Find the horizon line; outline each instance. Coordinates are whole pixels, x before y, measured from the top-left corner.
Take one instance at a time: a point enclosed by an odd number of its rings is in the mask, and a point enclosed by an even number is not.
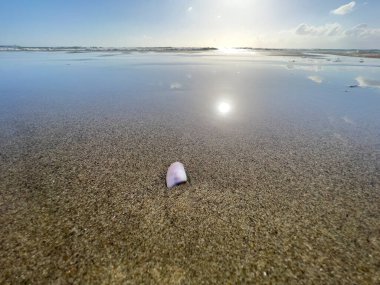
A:
[[[224,47],[202,46],[108,46],[86,45],[56,45],[48,46],[50,45],[33,46],[35,45],[0,44],[0,48],[19,48],[54,49],[112,49],[116,50],[129,49],[180,49],[203,50],[208,50],[231,49],[241,49],[264,50],[345,50],[349,51],[358,50],[380,50],[376,48],[322,48],[318,47],[312,48],[289,48],[257,47],[241,46],[243,47],[235,46]]]

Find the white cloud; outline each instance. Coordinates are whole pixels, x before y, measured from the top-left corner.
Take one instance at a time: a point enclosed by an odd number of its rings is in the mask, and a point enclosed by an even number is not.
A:
[[[344,34],[347,36],[351,37],[362,38],[380,38],[380,28],[369,28],[367,24],[360,24],[350,29],[346,30]]]
[[[353,1],[349,3],[341,6],[336,9],[331,11],[332,14],[339,15],[345,15],[353,11],[354,6],[355,8],[356,3],[357,2]]]
[[[187,11],[190,12],[193,10],[193,7],[189,6],[191,7],[188,7]]]
[[[309,36],[317,38],[320,37],[334,37],[338,39],[341,38],[354,39],[358,40],[362,39],[375,40],[380,40],[380,28],[371,28],[366,24],[360,24],[348,29],[344,29],[339,23],[331,23],[319,26],[314,26],[302,23],[293,31],[296,35],[301,36]]]
[[[340,24],[336,23],[327,24],[320,26],[314,26],[303,23],[304,24],[301,24],[296,28],[295,33],[298,35],[321,36],[337,36],[341,35],[343,30]]]

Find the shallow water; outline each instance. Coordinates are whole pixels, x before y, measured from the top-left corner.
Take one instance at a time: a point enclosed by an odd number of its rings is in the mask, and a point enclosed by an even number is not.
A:
[[[0,225],[0,283],[121,283],[125,282],[170,284],[187,283],[318,283],[375,284],[379,282],[378,267],[380,245],[378,234],[380,215],[379,209],[380,91],[380,60],[343,57],[336,63],[336,56],[306,57],[273,56],[256,52],[232,53],[210,51],[202,53],[126,53],[0,52]],[[165,185],[166,168],[176,160],[183,162],[191,182],[168,191]]]
[[[226,127],[248,131],[260,125],[268,123],[275,125],[292,124],[305,128],[318,129],[324,131],[329,130],[356,142],[367,144],[378,144],[380,131],[380,113],[378,109],[380,102],[380,61],[376,59],[366,59],[364,63],[360,63],[358,58],[343,57],[340,63],[333,62],[336,56],[327,56],[323,58],[300,58],[273,56],[264,56],[256,53],[226,54],[219,52],[212,52],[192,54],[175,54],[135,53],[131,54],[109,53],[12,52],[1,52],[0,71],[2,75],[0,79],[1,120],[17,119],[35,116],[54,118],[69,116],[108,117],[119,116],[126,117],[147,115],[152,118],[169,118],[176,116],[179,124],[189,121],[203,125],[214,124],[222,129]],[[228,104],[228,110],[225,114],[217,108],[221,104]],[[357,85],[363,87],[350,88]]]

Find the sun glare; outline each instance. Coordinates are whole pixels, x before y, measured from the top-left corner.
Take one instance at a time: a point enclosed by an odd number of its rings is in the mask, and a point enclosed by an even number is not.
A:
[[[225,102],[220,102],[218,105],[218,110],[220,114],[224,115],[228,114],[231,110],[231,105],[229,103]]]

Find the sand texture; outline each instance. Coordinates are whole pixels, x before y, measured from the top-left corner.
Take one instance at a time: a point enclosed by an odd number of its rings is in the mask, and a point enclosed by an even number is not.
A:
[[[2,141],[0,178],[1,204],[0,283],[89,283],[94,284],[127,283],[195,284],[206,283],[266,283],[375,284],[379,282],[380,245],[379,240],[380,217],[379,206],[379,160],[368,150],[345,146],[333,137],[322,138],[306,132],[299,134],[296,129],[278,134],[264,128],[249,136],[240,136],[238,131],[231,129],[221,132],[216,129],[182,129],[158,121],[104,120],[94,121],[67,121],[58,125],[54,122],[38,124],[34,121],[10,127],[17,132],[11,140]],[[192,182],[169,191],[165,187],[166,168],[175,160],[183,161]]]

